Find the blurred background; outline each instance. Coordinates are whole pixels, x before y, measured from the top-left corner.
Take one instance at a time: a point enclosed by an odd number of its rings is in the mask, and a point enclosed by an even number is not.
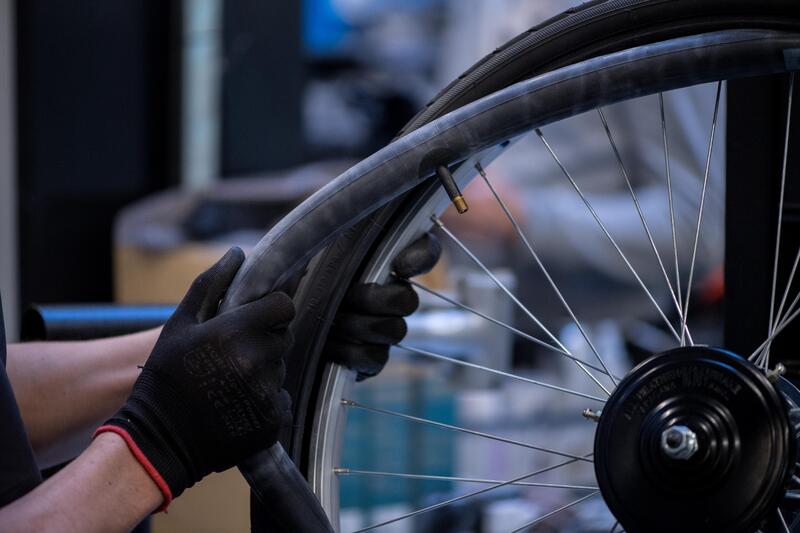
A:
[[[568,0],[76,0],[69,2],[0,0],[0,286],[9,340],[19,339],[22,313],[32,305],[76,303],[158,304],[164,317],[195,276],[233,244],[250,247],[279,219],[309,194],[388,142],[437,92],[470,65],[512,37],[575,4]],[[579,416],[585,405],[513,383],[476,376],[437,364],[421,364],[414,354],[396,350],[386,373],[356,388],[356,399],[377,406],[559,448],[573,454],[589,454],[594,426]],[[501,480],[548,464],[546,456],[516,447],[354,412],[348,424],[343,464],[353,469]],[[640,292],[630,301],[631,284],[618,264],[610,267],[579,243],[600,241],[595,227],[572,245],[573,253],[550,252],[565,294],[572,295],[616,374],[622,375],[639,358],[670,344]],[[574,381],[576,372],[521,343],[506,330],[499,330],[424,296],[422,311],[410,320],[410,343],[458,358],[598,392]],[[548,490],[517,485],[416,520],[395,523],[387,531],[505,531],[586,493],[585,489]],[[510,288],[538,301],[558,338],[575,353],[591,359],[587,346],[552,295],[539,297],[546,282],[509,242],[514,239],[495,204],[479,229],[448,214],[444,219],[460,229]],[[476,489],[475,482],[366,476],[342,476],[342,531],[347,531]],[[248,488],[236,472],[227,472],[200,483],[153,521],[155,532],[248,531]],[[719,194],[709,205],[706,225],[716,238],[701,243],[701,334],[708,343],[719,338],[724,194],[720,191],[725,155],[723,134],[711,180]],[[425,283],[478,309],[528,331],[507,298],[450,246],[440,268]],[[582,166],[608,178],[594,180],[598,197],[621,190],[617,165],[607,147],[599,165],[598,123],[577,153]],[[599,498],[540,531],[609,531],[613,521]],[[540,147],[521,141],[509,163],[490,169],[505,193],[525,189],[513,179],[521,165],[549,160]],[[690,130],[694,140],[707,137],[714,87],[704,87],[686,96],[672,96],[676,108],[694,117],[692,101],[704,101],[703,128]],[[561,189],[538,201],[551,207],[539,213],[539,231],[556,226],[553,205],[563,214],[576,213],[571,189]],[[561,474],[537,479],[574,486],[594,485],[592,468],[580,462]],[[609,109],[611,125],[630,125],[642,110],[635,106]],[[687,148],[683,171],[694,178],[704,162],[704,143],[699,153]],[[671,248],[662,204],[655,236],[665,258]],[[540,184],[563,179],[552,165],[535,176]],[[467,195],[481,214],[487,193],[473,188]],[[695,211],[683,212],[681,236],[691,232]],[[641,147],[620,140],[624,156],[634,159]],[[652,158],[641,157],[631,167],[654,172]],[[583,117],[577,117],[571,131],[588,131]],[[669,304],[667,291],[654,290],[658,302]],[[659,141],[659,123],[643,121],[656,128],[647,134]],[[521,218],[536,201],[514,208]],[[630,228],[631,211],[617,223]],[[618,203],[608,201],[605,210],[619,212]],[[556,141],[572,137],[553,129]],[[638,257],[651,253],[643,240]],[[605,310],[612,307],[620,312],[611,320]]]

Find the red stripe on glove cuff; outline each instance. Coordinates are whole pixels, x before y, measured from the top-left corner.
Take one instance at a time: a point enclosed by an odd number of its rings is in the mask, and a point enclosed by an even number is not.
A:
[[[112,432],[118,435],[122,438],[137,461],[144,469],[156,485],[162,494],[164,499],[163,503],[155,512],[165,511],[174,498],[168,485],[164,479],[144,454],[127,431],[117,426],[111,425],[105,425],[98,428],[94,433],[93,438],[102,433],[107,432]]]

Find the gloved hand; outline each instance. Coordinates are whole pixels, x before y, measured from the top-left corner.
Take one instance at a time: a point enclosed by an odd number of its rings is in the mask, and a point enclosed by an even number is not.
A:
[[[385,284],[366,283],[353,285],[347,293],[333,322],[325,350],[329,358],[357,372],[357,379],[361,380],[377,375],[388,361],[389,348],[403,339],[407,332],[405,317],[413,313],[419,305],[418,296],[406,279],[428,272],[434,267],[441,254],[441,245],[433,234],[427,233],[399,253],[392,264],[395,279]]]
[[[294,315],[294,307],[290,298],[282,293],[273,293],[215,317],[219,304],[245,257],[240,248],[232,248],[221,260],[196,279],[173,315],[166,324],[125,405],[94,434],[110,431],[120,435],[164,494],[164,509],[173,498],[213,471],[223,471],[256,451],[275,444],[280,427],[291,423],[290,398],[282,386],[286,371],[282,357],[293,341],[287,328]]]

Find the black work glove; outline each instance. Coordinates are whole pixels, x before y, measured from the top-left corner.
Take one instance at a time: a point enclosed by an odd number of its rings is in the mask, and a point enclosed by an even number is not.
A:
[[[287,328],[294,315],[294,307],[290,298],[282,293],[273,293],[215,317],[219,304],[245,257],[240,248],[232,248],[221,260],[197,278],[165,326],[126,403],[96,434],[107,431],[119,434],[164,494],[164,508],[183,491],[210,473],[226,470],[256,451],[270,446],[276,442],[279,429],[291,422],[290,397],[282,387],[285,374],[283,355],[293,342]]]
[[[377,375],[387,362],[390,346],[401,341],[408,331],[404,318],[414,312],[419,304],[418,296],[406,279],[431,271],[441,255],[441,245],[433,234],[427,233],[399,253],[393,262],[393,280],[385,284],[368,283],[355,285],[349,289],[334,320],[326,346],[326,352],[331,360],[344,365],[357,372],[357,379],[361,380]]]

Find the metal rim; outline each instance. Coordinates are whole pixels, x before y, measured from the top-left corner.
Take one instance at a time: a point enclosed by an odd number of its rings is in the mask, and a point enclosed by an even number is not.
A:
[[[345,419],[340,403],[353,380],[350,372],[336,365],[330,365],[326,368],[311,438],[309,478],[313,490],[320,497],[324,507],[334,525],[338,530],[338,486],[334,470],[338,465],[339,445]],[[438,186],[427,185],[425,190],[417,195],[415,202],[396,225],[396,231],[392,232],[369,262],[361,281],[380,282],[386,280],[390,274],[390,260],[399,250],[431,227],[431,217],[437,217],[449,203],[448,197]],[[798,306],[799,296],[787,306],[788,286],[776,315],[770,319],[771,334],[749,359],[766,370],[769,366],[769,344],[800,312]],[[482,169],[509,145],[504,143],[474,155],[458,167],[454,173],[457,182],[462,185],[483,173]],[[673,331],[681,344],[693,344],[686,320],[691,292],[687,291],[684,297],[670,286],[673,299],[682,316],[681,322]],[[540,130],[536,131],[568,178],[569,174],[560,163]],[[665,269],[663,262],[659,256],[659,262],[669,285],[671,281]],[[702,207],[696,229],[699,235],[702,217]],[[593,493],[571,504],[575,505],[597,493]],[[775,288],[773,284],[773,312],[776,304]],[[597,354],[601,366],[608,371],[602,358]],[[697,254],[697,238],[696,234],[693,254]],[[615,377],[609,372],[612,383],[616,385]],[[584,367],[583,371],[591,377],[591,371]],[[690,288],[693,268],[688,276]],[[600,110],[600,116],[604,124],[608,128]],[[711,141],[713,146],[713,124]],[[680,288],[680,278],[676,284]]]

